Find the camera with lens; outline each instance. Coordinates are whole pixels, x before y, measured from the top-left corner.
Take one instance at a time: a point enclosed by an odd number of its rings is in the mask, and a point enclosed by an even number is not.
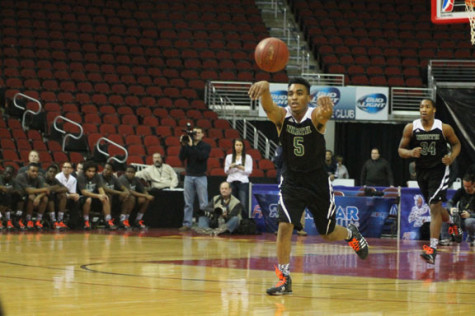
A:
[[[191,123],[186,123],[186,129],[183,130],[186,134],[183,135],[181,139],[182,144],[185,145],[189,144],[190,140],[193,140],[194,135],[196,135],[196,133],[191,126]]]
[[[218,216],[218,217],[223,215],[223,209],[220,207],[216,207],[214,210],[214,216]]]

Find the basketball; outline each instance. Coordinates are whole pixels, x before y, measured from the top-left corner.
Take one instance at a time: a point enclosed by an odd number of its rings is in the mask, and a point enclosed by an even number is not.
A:
[[[286,44],[282,40],[272,37],[262,39],[256,47],[254,56],[257,64],[259,68],[267,72],[277,72],[285,68],[289,58],[289,52]]]

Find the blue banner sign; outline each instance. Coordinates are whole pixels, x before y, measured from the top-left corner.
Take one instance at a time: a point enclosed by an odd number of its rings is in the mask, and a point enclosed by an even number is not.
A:
[[[395,202],[394,198],[352,196],[348,197],[344,196],[335,196],[336,208],[336,224],[346,227],[348,224],[352,223],[358,226],[363,235],[367,237],[380,237],[385,221],[388,216],[392,206]],[[277,220],[278,214],[277,208],[279,197],[279,193],[277,185],[267,184],[254,184],[252,188],[252,217],[256,220],[259,230],[263,232],[273,232],[277,231],[278,224]],[[305,231],[310,235],[318,235],[312,215],[306,210],[305,223]]]
[[[420,239],[420,230],[424,223],[431,221],[430,211],[430,207],[424,200],[419,188],[401,188],[401,195],[400,208],[401,212],[400,217],[400,239],[416,240]],[[448,190],[447,195],[447,199],[451,198],[455,192],[455,190]]]
[[[381,87],[347,86],[343,87],[327,86],[311,86],[310,95],[311,93],[311,106],[316,106],[317,99],[321,96],[327,96],[331,98],[334,104],[332,119],[345,121],[360,120],[378,120],[382,121],[388,119],[389,95],[389,87]],[[271,97],[276,104],[283,107],[287,107],[287,84],[273,83],[270,86]],[[261,106],[259,106],[259,116],[265,117],[266,115]]]

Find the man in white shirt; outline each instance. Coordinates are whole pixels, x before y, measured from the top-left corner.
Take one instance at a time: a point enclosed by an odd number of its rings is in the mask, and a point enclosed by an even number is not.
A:
[[[62,166],[62,171],[55,175],[56,179],[68,189],[68,192],[66,193],[67,199],[67,208],[70,212],[70,217],[69,226],[74,226],[71,228],[75,228],[76,224],[72,222],[76,221],[76,216],[79,216],[79,203],[78,203],[80,196],[77,192],[77,179],[72,175],[73,169],[71,162],[64,162]],[[62,214],[58,212],[58,220],[62,220]]]
[[[153,165],[151,165],[144,169],[136,173],[136,177],[143,179],[150,182],[152,189],[157,189],[159,190],[169,188],[174,189],[178,184],[178,178],[176,173],[170,165],[163,163],[160,153],[154,153],[152,157],[153,161]]]

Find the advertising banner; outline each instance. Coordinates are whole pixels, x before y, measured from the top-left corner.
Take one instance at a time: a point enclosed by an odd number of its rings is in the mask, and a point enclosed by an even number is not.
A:
[[[345,87],[323,86],[312,86],[310,91],[312,98],[311,105],[315,106],[319,96],[329,96],[332,100],[334,104],[334,109],[332,119],[345,121],[352,120],[388,120],[389,87],[357,87],[353,86]],[[287,107],[287,84],[270,84],[271,95],[274,102],[278,105],[283,107]],[[266,115],[261,105],[259,108],[259,116],[265,117]]]
[[[335,196],[336,208],[336,224],[346,227],[350,223],[355,224],[360,230],[363,235],[367,237],[380,237],[385,221],[388,216],[392,206],[395,202],[395,198],[369,197],[354,197]],[[279,198],[277,185],[269,184],[254,184],[252,188],[252,216],[256,221],[259,230],[263,232],[273,232],[277,231],[278,224],[277,220],[278,214],[277,207]],[[305,231],[310,235],[318,235],[312,215],[306,210],[305,223]]]
[[[429,204],[428,206],[424,200],[419,188],[401,188],[401,193],[400,208],[401,212],[400,217],[400,233],[401,239],[414,240],[420,240],[420,230],[424,223],[431,221]],[[451,198],[455,192],[455,190],[448,190],[447,195],[447,199]]]

